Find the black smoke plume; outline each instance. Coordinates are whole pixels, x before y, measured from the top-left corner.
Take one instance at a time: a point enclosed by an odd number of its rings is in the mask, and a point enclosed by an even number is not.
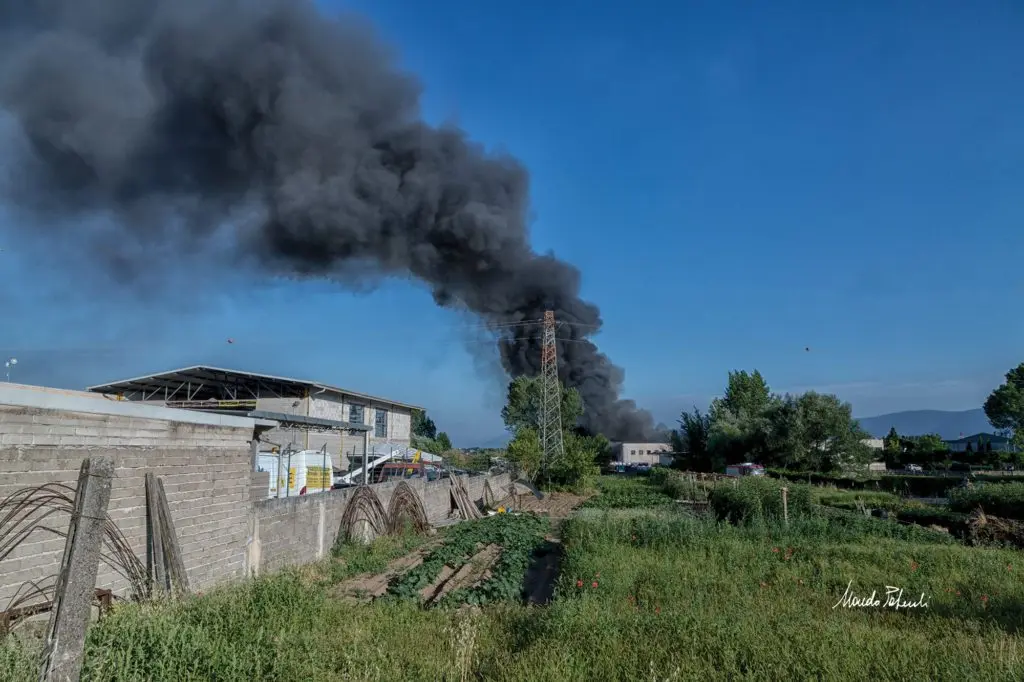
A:
[[[540,324],[507,325],[537,320],[551,308],[560,322],[560,378],[581,391],[587,410],[586,427],[618,440],[643,439],[653,431],[650,415],[619,396],[624,374],[589,339],[602,325],[597,307],[580,299],[580,275],[572,265],[533,251],[528,239],[528,173],[515,159],[488,153],[456,128],[425,125],[419,112],[419,82],[399,70],[389,52],[355,19],[325,17],[307,0],[4,0],[0,9],[0,105],[14,120],[29,144],[5,190],[8,202],[35,214],[35,227],[83,216],[107,216],[121,230],[103,245],[116,268],[131,270],[133,254],[174,244],[181,258],[227,239],[237,260],[280,274],[358,283],[368,273],[417,278],[428,285],[439,305],[469,309],[495,330],[504,366],[510,375],[534,375],[540,371]],[[79,238],[72,229],[53,238]]]

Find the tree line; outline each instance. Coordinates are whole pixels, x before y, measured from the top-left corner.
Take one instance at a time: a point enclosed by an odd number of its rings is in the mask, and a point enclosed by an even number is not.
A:
[[[706,414],[695,408],[680,415],[679,428],[670,433],[673,448],[677,453],[676,466],[693,471],[720,471],[730,464],[753,461],[765,466],[804,471],[831,472],[864,465],[873,459],[874,453],[863,441],[871,437],[853,417],[851,405],[832,395],[811,391],[797,395],[773,393],[761,373],[756,369],[750,373],[745,370],[730,372],[723,397],[713,400]]]

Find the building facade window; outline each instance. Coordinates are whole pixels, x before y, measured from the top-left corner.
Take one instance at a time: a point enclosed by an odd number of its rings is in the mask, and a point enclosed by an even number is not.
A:
[[[375,437],[379,438],[383,438],[387,437],[388,416],[388,412],[378,407],[375,411]]]
[[[349,404],[349,412],[348,421],[351,423],[364,424],[364,406],[355,404]]]

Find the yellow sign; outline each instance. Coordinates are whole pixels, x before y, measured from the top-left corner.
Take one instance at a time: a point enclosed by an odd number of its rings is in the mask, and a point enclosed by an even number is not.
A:
[[[296,468],[290,468],[288,474],[288,486],[289,490],[295,488],[295,484]]]
[[[307,471],[307,488],[314,488],[327,489],[331,487],[331,473],[330,468],[320,467],[309,467]]]

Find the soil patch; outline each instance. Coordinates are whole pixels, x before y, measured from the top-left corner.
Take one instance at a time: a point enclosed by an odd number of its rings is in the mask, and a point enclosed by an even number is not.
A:
[[[553,518],[567,518],[572,511],[589,499],[590,495],[578,495],[562,492],[553,492],[544,494],[543,499],[538,499],[532,494],[521,494],[505,499],[502,504],[513,511],[530,512]]]
[[[464,588],[471,588],[486,581],[491,576],[491,569],[501,556],[502,546],[491,544],[479,551],[456,571],[445,565],[441,573],[431,586],[426,587],[422,594],[427,603],[434,604],[453,591]]]
[[[524,591],[527,603],[535,605],[545,605],[550,603],[553,597],[555,584],[559,575],[564,547],[558,538],[548,537],[545,542],[537,551],[524,579]]]
[[[427,554],[434,550],[439,543],[433,542],[429,544],[390,562],[384,572],[376,574],[364,574],[355,576],[340,583],[333,588],[330,593],[333,597],[351,601],[369,601],[383,595],[387,590],[389,583],[398,576],[403,574],[421,564]]]

